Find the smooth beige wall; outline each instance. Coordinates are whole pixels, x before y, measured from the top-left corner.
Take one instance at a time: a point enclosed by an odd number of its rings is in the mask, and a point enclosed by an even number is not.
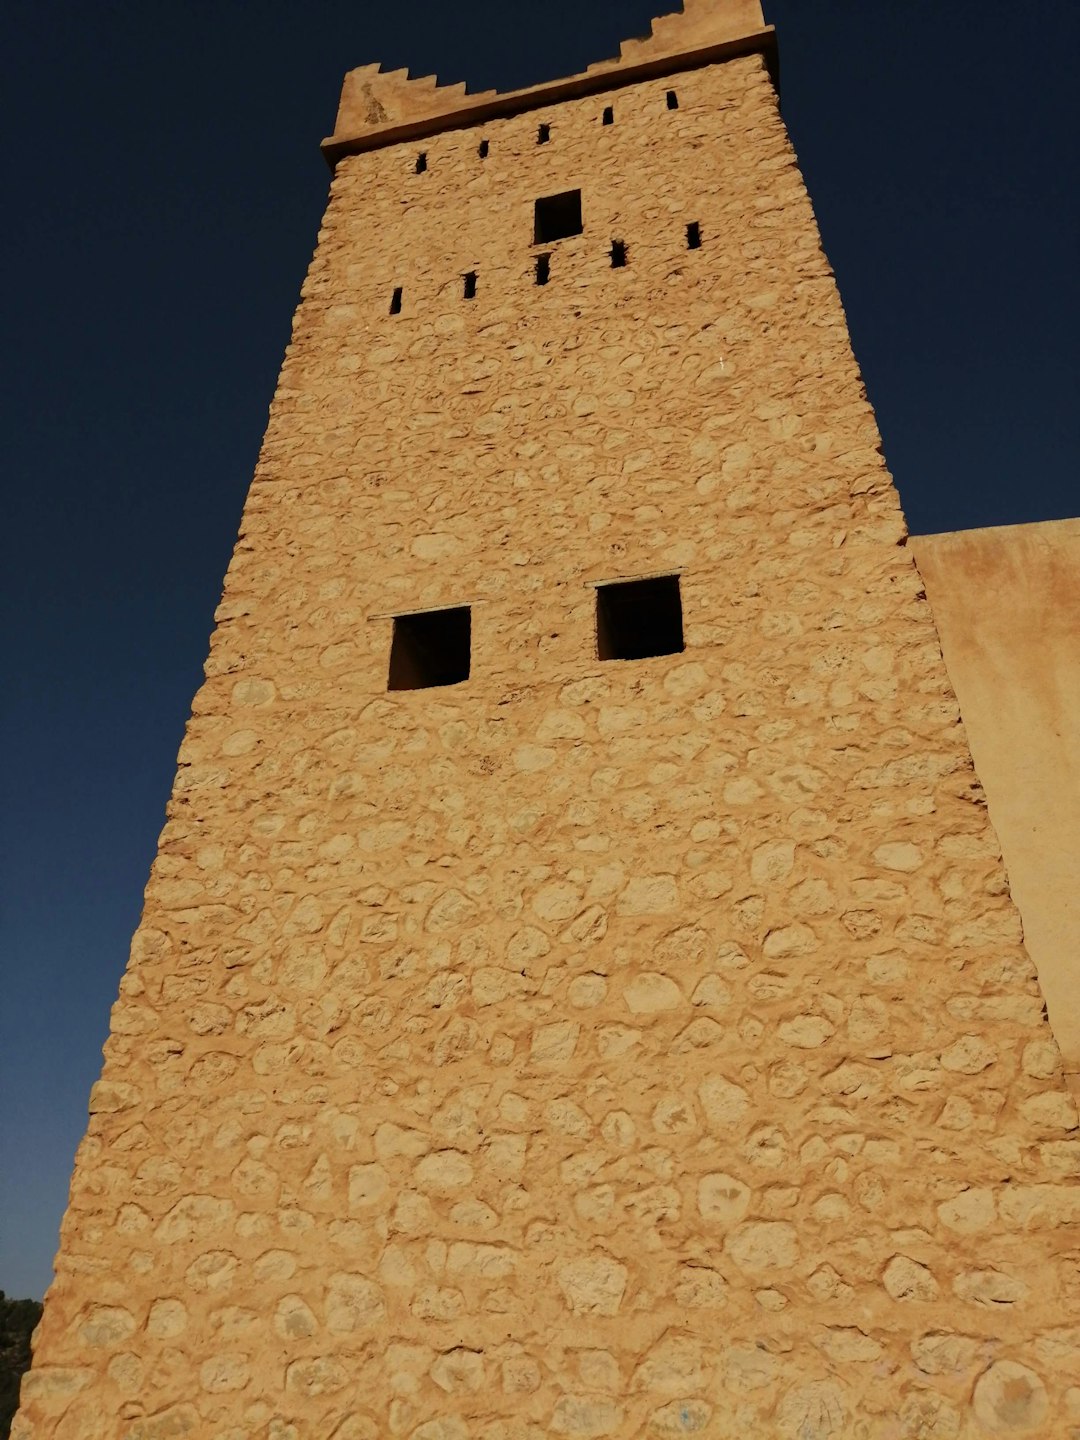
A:
[[[912,544],[942,640],[947,668],[957,692],[977,771],[987,793],[991,819],[1000,837],[1013,895],[1022,915],[1027,946],[1035,961],[1053,1028],[1074,1085],[1080,1084],[1080,519],[918,537]]]

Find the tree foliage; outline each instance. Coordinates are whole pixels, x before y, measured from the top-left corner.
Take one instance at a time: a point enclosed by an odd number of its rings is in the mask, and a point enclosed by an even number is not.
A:
[[[17,1409],[21,1377],[30,1366],[31,1354],[30,1341],[32,1333],[41,1316],[42,1304],[30,1299],[16,1300],[9,1299],[0,1290],[0,1440],[7,1440],[14,1415]]]

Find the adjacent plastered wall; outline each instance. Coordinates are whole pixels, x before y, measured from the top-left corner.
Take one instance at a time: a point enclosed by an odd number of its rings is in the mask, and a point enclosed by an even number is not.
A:
[[[1053,1028],[1074,1087],[1080,1086],[1080,519],[919,537],[911,541],[941,635],[948,671],[957,692],[977,771],[987,793],[991,817],[1002,844],[1013,896],[1022,916],[1027,947],[1035,960]]]
[[[807,198],[762,59],[755,55],[464,129],[397,146],[342,158],[271,417],[110,1036],[16,1433],[19,1440],[545,1440],[549,1436],[890,1437],[1062,1434],[1079,1419],[1077,1123],[926,603]],[[686,651],[631,663],[597,659],[594,581],[660,572],[681,579]],[[464,603],[473,606],[472,674],[465,685],[386,693],[392,614]],[[535,284],[534,199],[581,187],[584,232],[551,245],[549,283]]]

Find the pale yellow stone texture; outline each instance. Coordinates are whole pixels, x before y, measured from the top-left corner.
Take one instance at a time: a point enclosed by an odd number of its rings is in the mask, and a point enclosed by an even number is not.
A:
[[[949,674],[957,692],[978,774],[986,789],[991,819],[1000,837],[1012,893],[1023,919],[1026,945],[1036,964],[1051,1023],[1073,1088],[1080,1094],[1080,519],[919,537],[912,542],[941,636]],[[1037,1076],[1049,1062],[1037,1045],[1024,1064]]]
[[[1079,1387],[1077,1132],[1037,986],[817,230],[759,55],[608,91],[613,126],[595,96],[428,138],[424,175],[409,144],[342,159],[287,357],[109,1040],[16,1435],[19,1440],[539,1440],[553,1436],[891,1437],[1061,1434]],[[681,575],[686,652],[637,662],[597,660],[593,581],[659,573]],[[392,613],[472,604],[472,677],[447,689],[386,692]],[[585,233],[552,246],[551,283],[533,284],[533,200],[580,185]],[[627,242],[629,266],[610,269],[611,238]],[[701,223],[702,249],[686,250],[687,222]],[[476,270],[476,300],[462,300],[462,273]]]

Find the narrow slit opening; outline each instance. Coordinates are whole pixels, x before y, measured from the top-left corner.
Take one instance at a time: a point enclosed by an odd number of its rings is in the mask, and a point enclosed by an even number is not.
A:
[[[476,297],[477,287],[477,272],[467,272],[463,278],[463,298],[470,301]]]
[[[673,90],[669,90],[666,94],[666,102],[668,110],[677,110],[679,107],[679,102],[677,92]]]
[[[607,126],[614,124],[614,110],[612,106],[607,106],[603,112],[602,125]]]
[[[426,152],[420,152],[416,157],[415,172],[421,174],[426,172],[428,167],[427,155]]]
[[[403,287],[396,287],[393,291],[389,311],[390,315],[397,315],[401,313],[403,292]]]
[[[551,130],[550,124],[543,123],[538,126],[537,141],[538,144],[544,144],[549,142]]]
[[[611,268],[624,268],[627,264],[627,247],[625,242],[617,239],[612,241],[610,254]]]
[[[536,256],[535,269],[535,283],[539,286],[548,285],[550,277],[550,256],[546,254]]]
[[[480,159],[485,159],[488,157],[490,148],[488,139],[484,139],[480,141],[478,148],[478,155]]]
[[[691,222],[687,224],[686,231],[687,248],[691,250],[701,248],[701,230],[699,222]]]

